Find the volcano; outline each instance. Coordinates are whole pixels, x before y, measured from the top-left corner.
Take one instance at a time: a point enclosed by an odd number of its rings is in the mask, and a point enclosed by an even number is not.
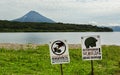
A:
[[[29,12],[23,16],[19,18],[13,20],[11,21],[24,22],[45,22],[50,23],[54,23],[56,22],[42,15],[35,11],[31,11]]]

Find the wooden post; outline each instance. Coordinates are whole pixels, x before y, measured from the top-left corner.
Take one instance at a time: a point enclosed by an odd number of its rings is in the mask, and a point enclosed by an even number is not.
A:
[[[94,69],[93,64],[93,60],[91,60],[91,75],[94,75]]]
[[[60,63],[61,75],[63,75],[62,63],[61,65]]]

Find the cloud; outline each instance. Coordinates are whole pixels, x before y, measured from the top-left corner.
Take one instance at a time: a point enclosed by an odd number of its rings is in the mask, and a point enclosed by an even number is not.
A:
[[[3,7],[0,7],[0,15],[1,15],[0,19],[8,19],[8,20],[17,18],[23,16],[23,15],[31,10],[34,10],[45,16],[54,20],[58,22],[75,23],[84,23],[95,22],[99,24],[101,24],[106,23],[104,24],[113,23],[120,23],[120,16],[119,18],[120,12],[120,0],[8,0],[1,0],[0,3],[0,5]]]

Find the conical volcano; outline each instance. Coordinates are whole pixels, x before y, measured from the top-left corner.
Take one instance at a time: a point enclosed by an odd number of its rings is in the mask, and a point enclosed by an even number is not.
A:
[[[31,11],[29,12],[23,16],[19,18],[13,20],[13,21],[24,22],[41,22],[54,23],[54,21],[42,15],[35,11]]]

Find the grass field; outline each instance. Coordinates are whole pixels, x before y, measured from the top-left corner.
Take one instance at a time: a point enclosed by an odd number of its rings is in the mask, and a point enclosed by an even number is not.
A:
[[[19,50],[9,49],[1,48],[0,51],[0,75],[60,75],[60,65],[52,65],[50,62],[49,48],[48,45],[42,45],[44,46],[39,46],[35,48],[33,48],[31,47],[26,50],[21,49]],[[94,61],[94,71],[95,75],[120,75],[120,46],[102,46],[102,50],[103,56],[102,60],[100,60]],[[91,66],[90,61],[83,61],[81,56],[81,49],[69,49],[70,59],[71,60],[70,63],[66,64],[63,64],[63,67],[64,75],[90,75],[91,70]]]

